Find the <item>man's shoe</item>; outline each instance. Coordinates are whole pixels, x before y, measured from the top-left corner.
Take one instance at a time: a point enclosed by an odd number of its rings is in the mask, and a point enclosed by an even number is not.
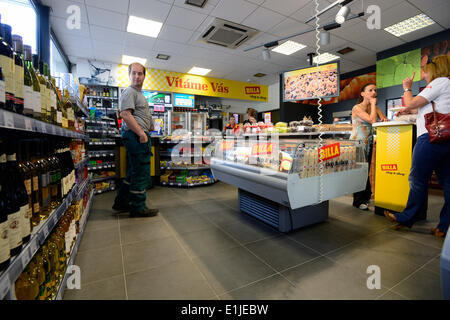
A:
[[[152,217],[157,215],[159,211],[159,209],[151,209],[147,208],[137,212],[130,212],[130,217]]]
[[[364,203],[360,205],[359,206],[358,208],[362,210],[367,211],[369,208],[367,204]]]
[[[114,205],[112,207],[113,210],[121,212],[126,212],[130,211],[130,207],[131,206],[122,204],[116,203],[114,203]]]

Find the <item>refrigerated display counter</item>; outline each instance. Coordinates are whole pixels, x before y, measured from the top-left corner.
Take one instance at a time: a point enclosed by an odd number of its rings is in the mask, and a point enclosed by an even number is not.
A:
[[[364,190],[368,174],[368,164],[364,155],[364,146],[360,141],[325,139],[322,143],[322,149],[324,153],[323,164],[323,174],[320,176],[319,155],[319,140],[285,138],[263,140],[239,139],[226,139],[218,142],[215,148],[215,152],[211,160],[211,167],[215,178],[224,182],[238,187],[239,210],[253,216],[271,225],[283,233],[305,226],[326,220],[328,216],[328,200],[344,195]]]

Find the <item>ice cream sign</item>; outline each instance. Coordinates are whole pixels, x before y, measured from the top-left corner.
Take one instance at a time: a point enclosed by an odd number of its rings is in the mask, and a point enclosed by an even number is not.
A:
[[[340,143],[335,143],[333,144],[327,145],[318,150],[319,153],[318,154],[320,160],[320,153],[322,149],[323,151],[323,157],[322,161],[325,161],[334,158],[339,157],[341,153],[340,148]]]

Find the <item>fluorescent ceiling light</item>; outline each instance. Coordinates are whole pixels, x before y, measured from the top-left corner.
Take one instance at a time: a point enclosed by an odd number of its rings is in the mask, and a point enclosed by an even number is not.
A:
[[[137,62],[145,66],[147,59],[143,58],[135,57],[126,55],[122,55],[122,64],[128,65],[132,63]]]
[[[155,38],[157,37],[160,31],[163,24],[160,22],[150,20],[130,15],[127,28],[127,32],[138,34],[150,37]]]
[[[278,46],[273,49],[272,50],[272,51],[287,55],[290,55],[306,47],[306,46],[296,42],[292,41],[289,40]]]
[[[318,60],[319,65],[320,64],[322,64],[335,60],[340,59],[340,57],[336,55],[328,53],[322,53],[324,54],[320,54],[320,55],[313,58],[313,64],[316,64]]]
[[[208,74],[211,70],[212,69],[208,69],[196,67],[194,65],[188,72],[189,74],[202,75],[202,76]]]
[[[409,33],[426,27],[435,23],[431,18],[424,14],[420,14],[415,16],[385,28],[384,30],[398,37]]]

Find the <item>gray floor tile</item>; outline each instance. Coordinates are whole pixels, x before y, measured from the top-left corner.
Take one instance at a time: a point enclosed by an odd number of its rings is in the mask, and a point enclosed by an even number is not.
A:
[[[211,228],[215,228],[215,226],[206,218],[199,215],[191,215],[186,217],[184,216],[177,218],[171,218],[167,220],[167,224],[172,228],[175,233],[179,234],[191,232],[198,231]]]
[[[141,217],[143,218],[135,217],[130,217],[128,212],[123,214],[119,214],[118,216],[120,228],[122,228],[126,226],[133,226],[137,224],[146,224],[150,223],[163,222],[164,220],[161,214],[159,212],[157,216],[149,217]]]
[[[177,300],[182,299],[186,300],[195,299],[208,299],[216,296],[214,292],[209,286],[193,263],[188,259],[182,259],[163,266],[158,267],[145,271],[129,274],[126,277],[128,295],[129,299],[136,300],[151,300],[155,299],[162,300]]]
[[[219,224],[221,228],[242,244],[243,244],[281,235],[277,230],[255,219],[249,217],[237,222],[233,222],[228,224]]]
[[[374,299],[387,290],[385,288],[372,290],[368,289],[366,283],[367,279],[359,276],[352,270],[336,263],[324,257],[320,258],[289,270],[281,273],[286,277],[295,285],[296,289],[293,295],[299,299],[333,299],[344,300],[348,299],[363,300]]]
[[[184,251],[173,236],[168,238],[158,239],[130,244],[122,246],[125,272],[127,274],[152,268],[167,264],[187,257]]]
[[[204,192],[203,188],[199,188],[195,189],[191,188],[182,188],[178,189],[173,189],[175,195],[187,202],[191,202],[203,200],[208,200],[210,199],[207,193],[208,192]]]
[[[440,266],[440,262],[441,256],[438,256],[430,262],[425,265],[424,268],[424,269],[439,275],[441,274]]]
[[[138,223],[131,225],[121,226],[120,229],[121,240],[123,245],[131,243],[164,238],[171,236],[170,232],[164,221],[156,221],[152,223]]]
[[[242,288],[231,291],[219,296],[220,300],[282,300],[295,299],[295,287],[290,284],[287,280],[279,275],[273,275],[268,278],[246,286]]]
[[[319,254],[284,236],[258,241],[245,246],[277,271],[281,271],[317,257]]]
[[[172,203],[170,206],[166,206],[162,207],[159,208],[160,212],[160,215],[166,219],[174,218],[174,219],[193,215],[197,215],[198,213],[195,209],[190,206],[183,203],[176,204]]]
[[[82,285],[88,283],[106,279],[123,274],[122,259],[121,249],[119,245],[115,247],[110,247],[97,250],[91,250],[77,253],[74,264],[80,267],[81,273],[81,281]]]
[[[275,271],[262,262],[250,252],[243,247],[236,247],[229,249],[223,250],[219,252],[212,252],[208,255],[205,255],[194,259],[194,263],[198,265],[200,269],[206,276],[209,282],[214,288],[217,293],[221,294],[263,278],[275,273]]]
[[[409,229],[394,230],[393,228],[386,230],[387,232],[391,233],[396,236],[399,236],[406,239],[412,240],[425,245],[439,249],[443,247],[444,239],[442,238],[438,238],[431,234],[429,230],[433,225],[430,226],[430,228],[426,227],[425,228],[414,224],[413,228]]]
[[[95,231],[105,229],[109,229],[114,227],[118,227],[117,217],[112,210],[100,210],[92,210],[89,216],[86,226],[86,231]]]
[[[92,231],[93,230],[85,230],[82,237],[79,248],[80,252],[88,250],[95,250],[113,246],[120,246],[119,226],[117,225],[112,228],[106,229],[100,229]]]
[[[232,248],[240,245],[234,240],[221,230],[217,228],[210,228],[203,230],[182,234],[176,235],[179,240],[181,244],[187,251],[190,256],[200,256],[218,252],[222,250]]]
[[[80,290],[74,289],[70,290],[66,289],[62,300],[126,300],[125,286],[124,279],[123,275],[119,275],[108,279],[96,282],[89,284],[82,285]]]
[[[400,294],[411,299],[432,300],[442,300],[441,281],[440,276],[432,272],[422,269],[421,269],[410,277],[390,290],[396,293]]]
[[[377,300],[409,300],[409,299],[391,291],[388,291],[388,292],[384,294],[380,297],[377,298]]]
[[[220,212],[224,209],[222,204],[219,202],[211,199],[199,201],[197,200],[191,201],[187,201],[187,199],[183,199],[183,202],[189,206],[194,212],[199,214],[208,213]]]

